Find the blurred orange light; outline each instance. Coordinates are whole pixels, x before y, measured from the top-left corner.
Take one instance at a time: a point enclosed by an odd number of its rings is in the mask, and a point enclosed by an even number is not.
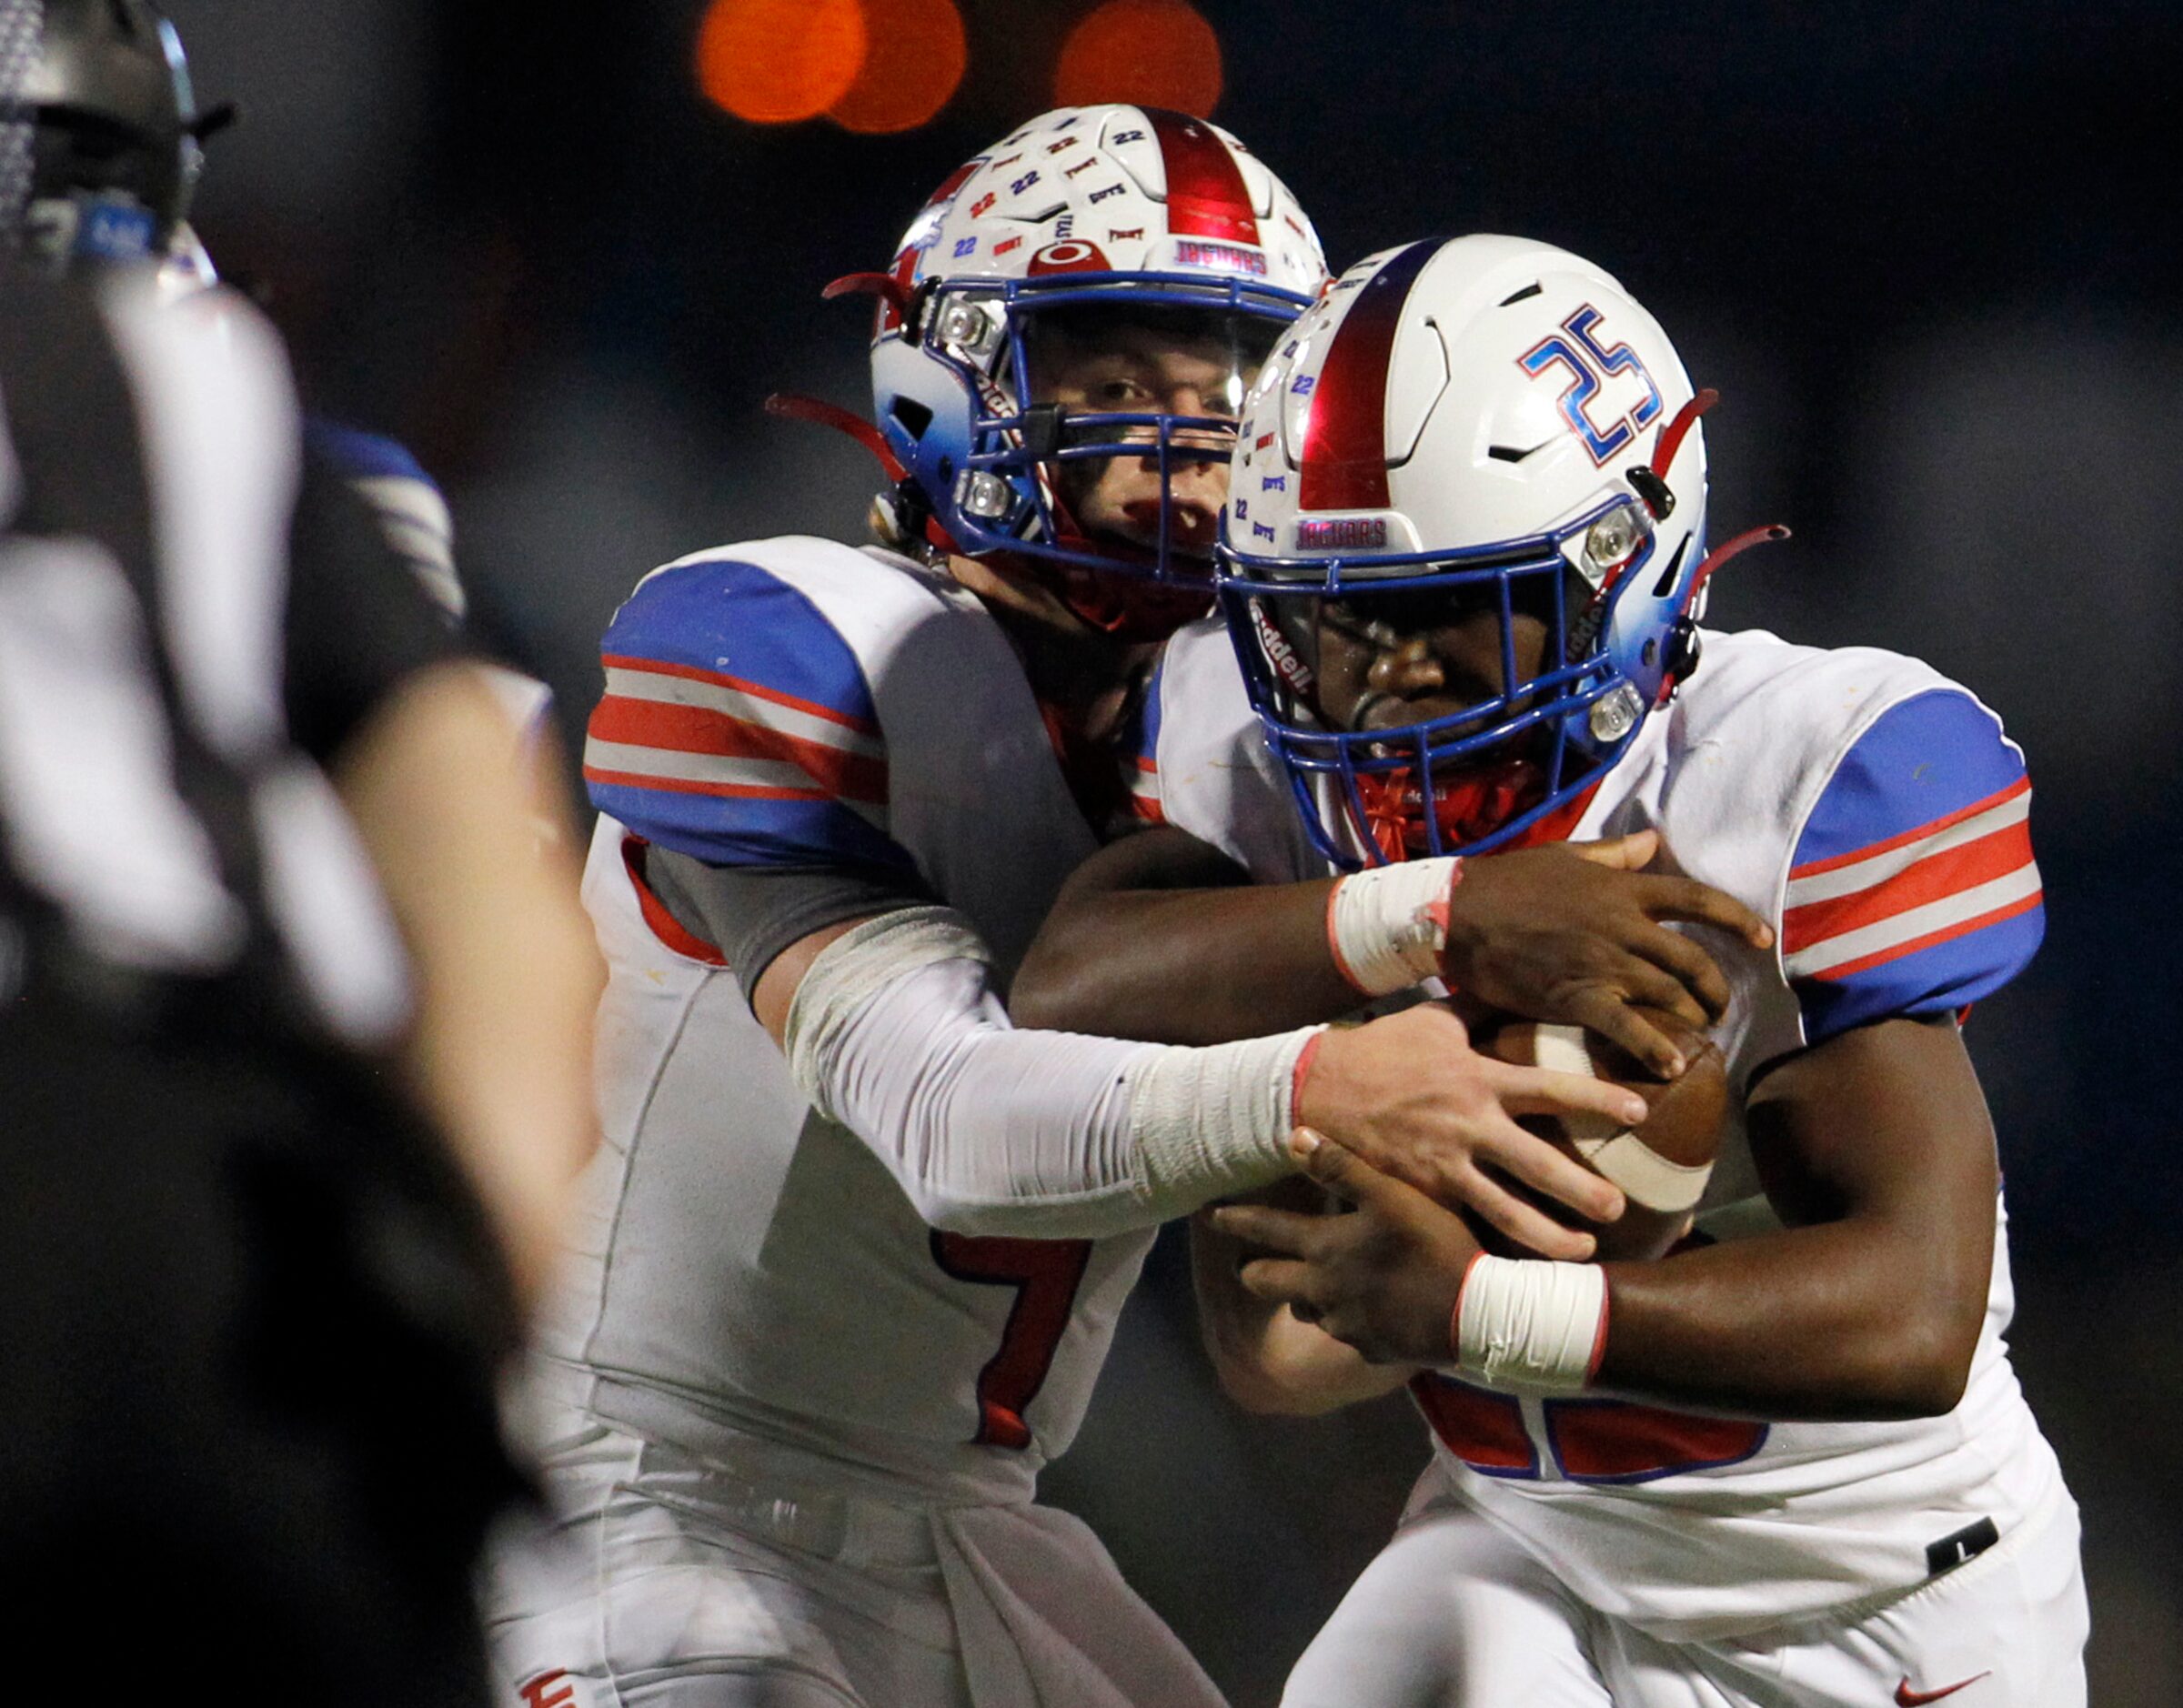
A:
[[[866,134],[889,134],[914,129],[935,116],[954,95],[968,65],[964,24],[953,0],[863,0],[862,10],[868,45],[860,72],[845,95],[830,107],[829,116],[850,131]]]
[[[1056,103],[1069,106],[1116,101],[1168,108],[1202,117],[1209,116],[1222,93],[1222,65],[1218,38],[1209,23],[1185,0],[1107,0],[1077,24],[1063,44],[1056,71]]]
[[[840,100],[856,81],[866,57],[867,43],[863,7],[858,0],[713,0],[699,28],[696,68],[705,97],[736,116],[755,123],[788,123],[817,116]]]

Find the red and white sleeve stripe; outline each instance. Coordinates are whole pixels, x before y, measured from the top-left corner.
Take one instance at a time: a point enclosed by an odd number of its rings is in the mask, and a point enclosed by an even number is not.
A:
[[[583,773],[589,782],[743,799],[837,800],[874,824],[883,826],[888,781],[886,752],[879,729],[871,721],[722,673],[654,659],[609,655],[605,659],[608,690],[590,719]]]
[[[1836,980],[1964,936],[2040,906],[2041,883],[2028,833],[2029,780],[2020,777],[2011,786],[1947,816],[1864,848],[1794,868],[1788,877],[1781,938],[1785,969],[1790,978]]]
[[[1138,756],[1130,775],[1131,809],[1136,819],[1153,824],[1164,824],[1166,820],[1156,763],[1149,757]]]

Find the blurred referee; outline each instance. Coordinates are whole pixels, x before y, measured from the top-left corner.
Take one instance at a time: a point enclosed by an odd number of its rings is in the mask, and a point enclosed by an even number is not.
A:
[[[216,291],[161,306],[147,266],[55,276],[0,253],[0,1608],[15,1640],[7,1670],[43,1695],[208,1688],[237,1701],[473,1704],[485,1699],[468,1572],[483,1526],[512,1489],[492,1403],[522,1293],[537,1281],[560,1190],[589,1130],[582,1087],[589,954],[567,873],[540,863],[506,720],[354,493],[309,469],[277,340],[245,305]],[[51,67],[39,0],[0,0],[0,252],[52,213],[55,162],[120,160],[114,137],[54,122],[35,81]],[[77,216],[166,216],[119,168]],[[165,26],[141,0],[54,0],[121,27]]]

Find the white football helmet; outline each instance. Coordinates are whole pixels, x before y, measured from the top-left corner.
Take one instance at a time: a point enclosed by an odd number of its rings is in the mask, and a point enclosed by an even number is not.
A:
[[[1385,250],[1349,269],[1269,358],[1246,406],[1223,523],[1222,596],[1255,706],[1322,849],[1344,864],[1495,847],[1560,827],[1696,659],[1695,621],[1703,604],[1706,487],[1699,397],[1660,326],[1604,269],[1554,246],[1504,236],[1474,236]],[[1455,610],[1498,607],[1501,628],[1499,692],[1432,721],[1365,729],[1334,728],[1315,698],[1322,609],[1333,604],[1403,630]],[[1547,625],[1538,673],[1520,680],[1514,631],[1520,612]]]
[[[1177,588],[1200,609],[1211,589],[1210,551],[1177,548],[1170,526],[1169,461],[1226,457],[1248,379],[1283,329],[1319,295],[1327,276],[1318,238],[1287,187],[1229,134],[1202,120],[1151,108],[1109,105],[1057,110],[1036,118],[959,170],[937,189],[905,236],[889,274],[837,282],[882,296],[871,355],[879,431],[906,474],[899,493],[913,527],[939,545],[971,555],[997,554],[1047,575],[1086,618],[1113,630],[1174,626]],[[1065,410],[1035,396],[1039,340],[1060,327],[1082,335],[1115,315],[1230,349],[1221,414]],[[1069,510],[1063,465],[1122,457],[1159,460],[1158,544],[1129,557],[1087,537]]]

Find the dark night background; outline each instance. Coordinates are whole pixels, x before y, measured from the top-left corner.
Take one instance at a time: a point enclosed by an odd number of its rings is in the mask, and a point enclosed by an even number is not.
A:
[[[1709,420],[1715,535],[1778,518],[1797,535],[1726,573],[1712,620],[1920,653],[1997,706],[2030,754],[2050,932],[2041,960],[1972,1024],[2008,1172],[2019,1290],[2018,1367],[2086,1509],[2097,1703],[2168,1703],[2183,1659],[2178,1244],[2183,1196],[2167,1052],[2183,1031],[2177,956],[2183,619],[2174,593],[2183,514],[2176,416],[2183,389],[2171,68],[2183,55],[2183,11],[2153,4],[1814,6],[1200,0],[1226,56],[1219,119],[1270,162],[1313,214],[1336,267],[1391,241],[1491,228],[1557,241],[1605,264],[1656,313],[1724,407]],[[592,645],[618,599],[647,568],[709,544],[787,530],[859,538],[873,471],[848,441],[759,414],[768,391],[798,388],[862,407],[864,310],[818,302],[828,278],[882,264],[928,187],[1049,98],[1055,48],[1081,7],[1053,0],[966,0],[970,75],[936,122],[899,137],[852,137],[823,121],[760,129],[709,108],[689,70],[699,0],[504,6],[414,0],[170,0],[206,98],[238,100],[246,123],[215,146],[197,223],[222,266],[266,291],[315,406],[405,438],[448,486],[478,615],[508,651],[554,684],[572,730],[596,695]],[[1162,1244],[1078,1451],[1049,1477],[1051,1494],[1086,1515],[1240,1704],[1271,1703],[1288,1663],[1385,1533],[1425,1447],[1401,1404],[1307,1426],[1240,1418],[1212,1392],[1197,1354],[1180,1252]]]

